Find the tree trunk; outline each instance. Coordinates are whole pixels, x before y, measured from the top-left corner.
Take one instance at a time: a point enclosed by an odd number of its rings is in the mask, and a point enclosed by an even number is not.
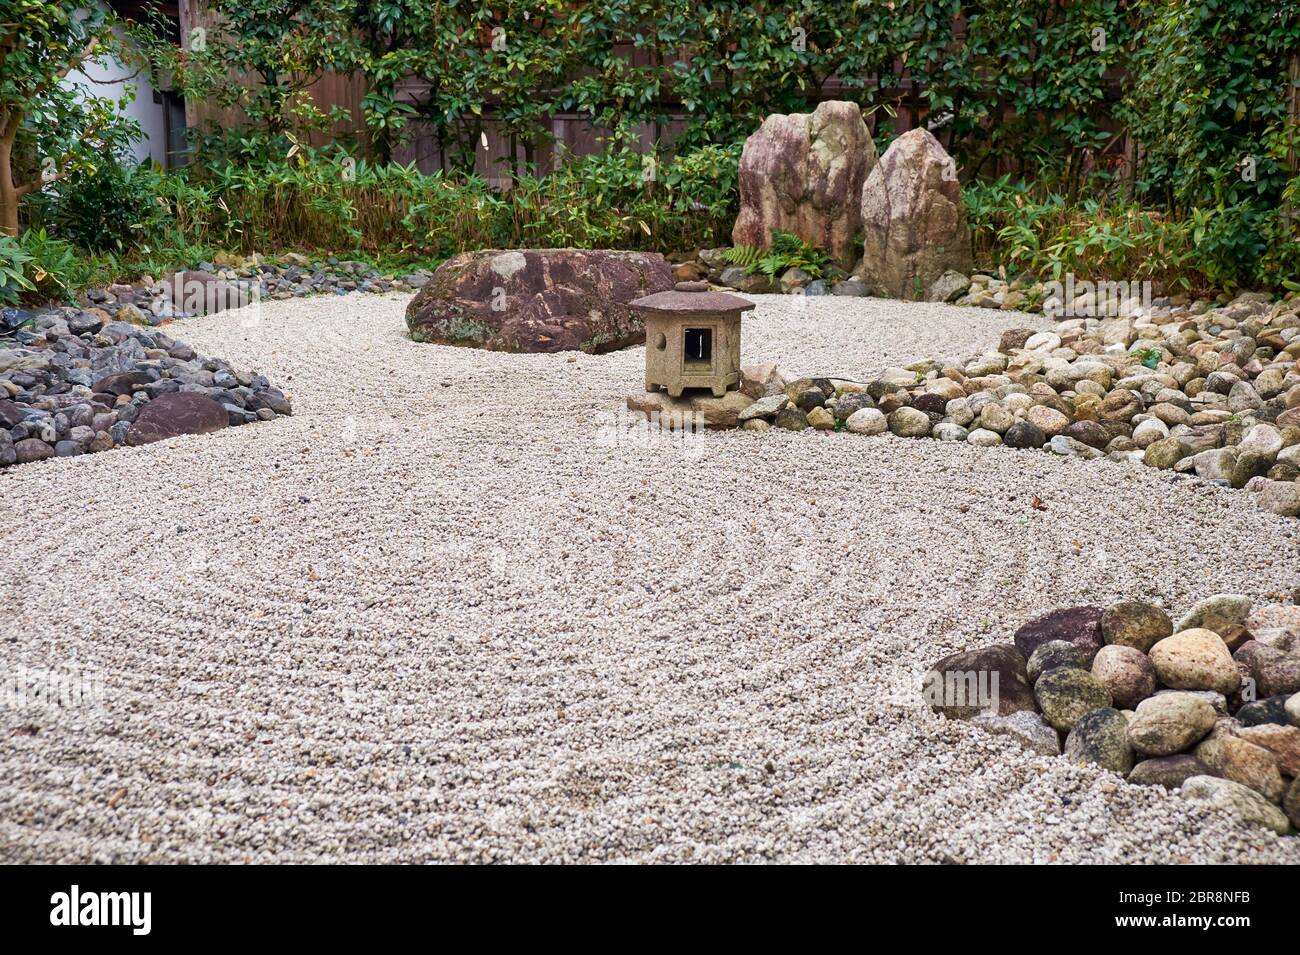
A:
[[[14,182],[11,163],[13,144],[12,140],[0,140],[0,232],[12,236],[18,236],[18,210],[20,198],[17,187]]]

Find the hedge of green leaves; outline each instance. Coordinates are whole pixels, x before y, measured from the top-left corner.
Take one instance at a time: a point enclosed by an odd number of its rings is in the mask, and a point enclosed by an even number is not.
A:
[[[1296,0],[1024,0],[989,4],[949,0],[807,0],[799,4],[722,0],[609,0],[568,2],[447,0],[216,0],[218,10],[229,6],[230,31],[210,37],[206,54],[191,54],[178,73],[198,90],[216,90],[248,111],[254,126],[239,133],[234,150],[243,159],[278,153],[292,124],[321,126],[328,118],[308,104],[305,89],[325,69],[364,75],[368,155],[381,161],[416,131],[438,142],[451,167],[471,171],[489,118],[519,150],[510,173],[519,179],[549,135],[551,116],[577,113],[605,132],[610,152],[661,136],[675,118],[688,121],[674,148],[685,154],[703,145],[735,146],[772,112],[806,111],[828,96],[854,99],[873,115],[882,147],[894,133],[894,115],[926,116],[969,182],[1009,174],[1073,205],[1082,198],[1132,202],[1183,221],[1202,216],[1197,238],[1217,282],[1278,282],[1296,267],[1295,225],[1288,210],[1300,203],[1290,91],[1300,63],[1300,14]],[[227,82],[231,69],[264,79],[256,88]]]
[[[172,229],[172,242],[263,248],[287,242],[435,256],[480,243],[618,245],[670,250],[723,242],[735,207],[735,163],[743,139],[771,112],[807,111],[823,98],[852,98],[871,116],[881,147],[893,136],[896,115],[924,116],[959,163],[983,260],[1029,271],[1116,269],[1202,286],[1281,285],[1300,277],[1295,83],[1300,82],[1300,0],[1024,0],[983,4],[954,0],[811,0],[794,4],[726,0],[318,0],[212,0],[223,27],[210,27],[202,44],[157,55],[193,97],[243,110],[248,122],[240,129],[208,130],[191,171],[159,185],[171,222],[135,215],[128,234],[99,245],[120,250],[143,241],[146,229]],[[307,151],[303,136],[337,119],[311,103],[310,86],[328,71],[364,77],[364,136],[340,146],[353,155],[358,176],[339,178],[337,150]],[[568,160],[557,172],[532,165],[558,113],[583,115],[603,133],[603,155]],[[516,188],[496,195],[471,173],[488,121],[498,123],[518,150],[507,171]],[[388,162],[395,149],[415,135],[433,137],[449,166],[433,178]],[[59,223],[92,221],[89,199],[77,210],[29,209],[29,222],[88,246]],[[657,181],[646,183],[638,152],[656,151]],[[115,196],[118,183],[91,178],[100,196]],[[685,118],[670,148],[666,129]]]
[[[689,118],[683,146],[741,141],[769,113],[807,110],[833,92],[884,114],[924,108],[951,116],[941,134],[971,176],[1009,155],[1031,169],[1041,158],[1068,161],[1071,152],[1104,146],[1116,98],[1115,84],[1105,78],[1124,64],[1139,16],[1118,0],[1028,0],[988,4],[941,0],[808,0],[800,4],[720,0],[503,1],[489,4],[473,0],[218,0],[212,5],[227,16],[228,31],[209,35],[206,51],[188,53],[177,66],[182,79],[225,105],[241,105],[266,132],[281,133],[295,120],[322,125],[329,117],[306,106],[304,92],[324,69],[364,75],[369,91],[363,103],[372,149],[381,158],[419,126],[444,147],[454,163],[470,169],[489,115],[526,152],[545,141],[552,115],[583,114],[617,141],[662,130],[677,115]],[[256,85],[229,82],[230,71],[262,80]]]

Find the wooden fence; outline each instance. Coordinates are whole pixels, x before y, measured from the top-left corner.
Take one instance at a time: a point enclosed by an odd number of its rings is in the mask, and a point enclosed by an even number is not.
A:
[[[606,131],[592,126],[585,116],[563,112],[552,117],[528,156],[525,145],[516,142],[511,163],[512,142],[494,116],[492,105],[486,104],[481,122],[481,138],[475,154],[475,173],[500,187],[508,189],[510,168],[531,160],[541,170],[555,168],[566,154],[578,156],[601,152]],[[314,103],[324,112],[340,106],[348,116],[328,130],[311,134],[308,141],[316,147],[338,139],[366,144],[368,137],[361,106],[367,84],[363,75],[325,74],[308,89]],[[905,77],[898,86],[876,92],[883,102],[892,103],[894,115],[878,109],[867,120],[874,134],[882,122],[901,132],[925,124],[928,118],[923,88]],[[395,150],[393,159],[405,163],[413,161],[424,172],[452,166],[453,158],[441,149],[430,128],[416,125],[409,140]],[[1139,146],[1115,122],[1109,123],[1114,137],[1105,154],[1088,158],[1090,163],[1103,163],[1126,178],[1134,176],[1140,157]],[[656,146],[669,147],[687,126],[690,116],[675,103],[661,105],[668,122],[657,126],[643,125],[636,148],[645,153]],[[224,109],[205,102],[186,102],[186,123],[192,127],[214,124],[228,129],[240,126],[245,120],[238,109]],[[206,0],[178,0],[182,36],[195,26],[212,26]],[[861,93],[858,89],[849,90],[837,77],[830,77],[821,90],[821,99],[834,99]],[[641,66],[652,53],[629,44],[617,44],[616,51]],[[1017,172],[1020,161],[1014,156],[1001,156],[985,173]],[[403,90],[408,101],[418,100],[424,91],[413,81]],[[1300,88],[1291,87],[1292,115],[1300,118]],[[1115,71],[1105,77],[1118,97],[1123,75]],[[1292,57],[1292,77],[1300,77],[1300,57]],[[257,83],[256,79],[245,77],[244,83]]]
[[[330,129],[309,134],[309,144],[320,147],[336,139],[365,141],[366,127],[360,103],[366,91],[365,77],[325,73],[306,89],[314,104],[326,113],[336,106],[344,109],[350,118],[334,123]],[[238,128],[247,121],[239,108],[226,108],[206,101],[187,99],[185,108],[186,124],[192,128]],[[215,20],[205,0],[179,0],[177,10],[182,41],[186,42],[194,28],[212,29]],[[246,75],[238,79],[247,88],[256,88],[260,82],[258,78]]]

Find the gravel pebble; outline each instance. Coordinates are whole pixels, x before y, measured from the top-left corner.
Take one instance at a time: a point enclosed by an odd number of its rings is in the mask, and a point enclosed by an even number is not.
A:
[[[1215,589],[1265,599],[1300,585],[1296,521],[1243,507],[1240,493],[1138,467],[887,436],[738,431],[663,438],[628,427],[618,409],[644,371],[641,348],[603,356],[513,355],[416,344],[404,337],[404,296],[357,295],[264,303],[260,325],[242,328],[237,311],[176,323],[175,336],[293,390],[294,417],[103,454],[51,459],[0,473],[0,547],[8,560],[2,660],[9,671],[72,667],[103,680],[98,707],[4,709],[0,838],[5,862],[413,861],[1300,862],[1300,844],[1154,786],[1128,786],[1104,770],[1026,751],[1019,743],[916,706],[918,678],[936,657],[1009,639],[1019,623],[1060,606],[1107,604],[1136,595],[1178,608]],[[762,297],[744,332],[744,356],[806,373],[872,374],[928,356],[978,354],[1014,326],[1052,327],[1026,315],[867,299]]]

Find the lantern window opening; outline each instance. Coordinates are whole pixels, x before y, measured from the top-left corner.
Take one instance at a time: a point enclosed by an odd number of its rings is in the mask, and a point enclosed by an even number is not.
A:
[[[713,364],[713,328],[696,328],[686,327],[684,331],[683,365],[687,368],[696,368],[711,369]]]

